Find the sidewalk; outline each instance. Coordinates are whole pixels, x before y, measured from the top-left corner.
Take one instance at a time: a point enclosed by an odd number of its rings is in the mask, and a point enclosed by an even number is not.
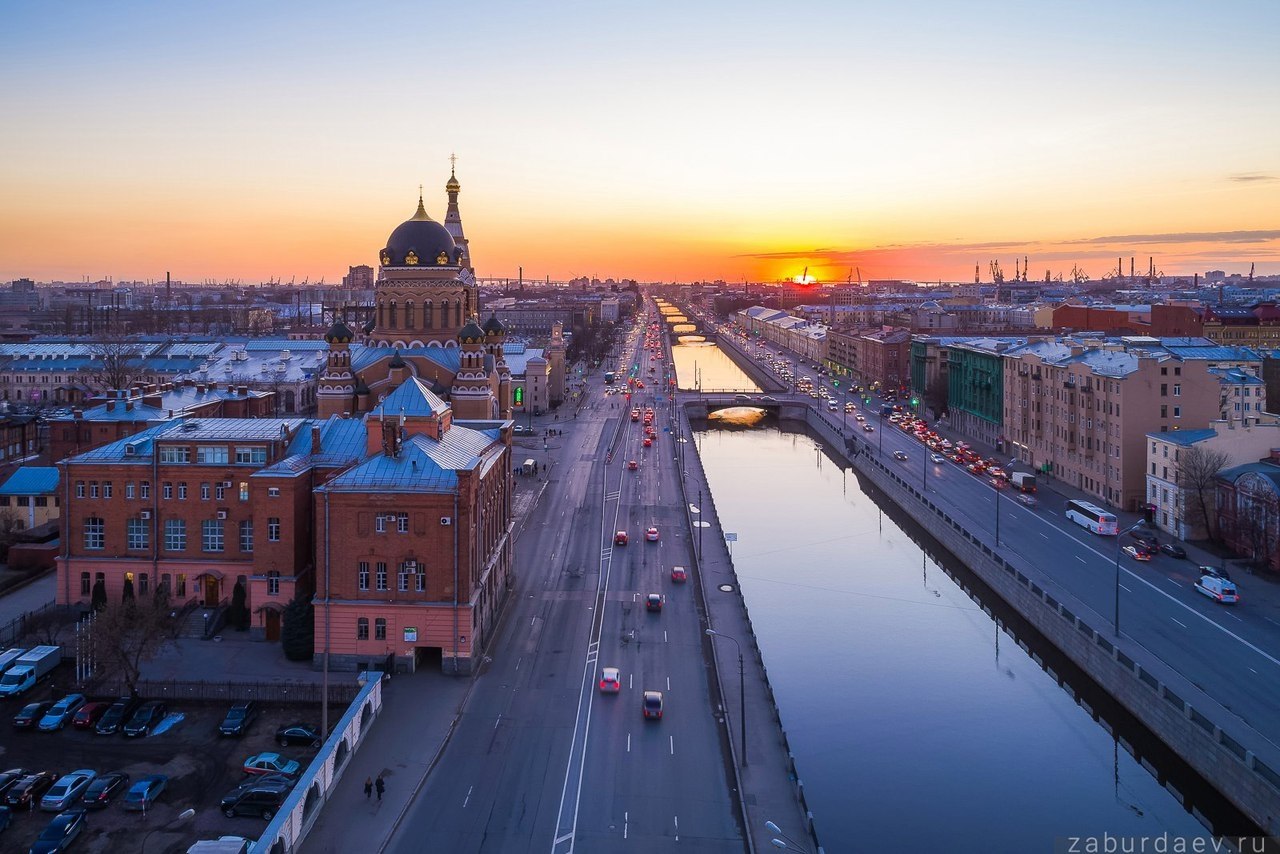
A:
[[[45,605],[53,602],[55,598],[56,582],[56,573],[51,572],[23,586],[0,595],[0,625],[4,625],[28,612],[37,610]]]
[[[363,851],[374,852],[383,850],[438,755],[444,749],[474,681],[433,672],[397,675],[383,685],[384,705],[367,738],[349,762],[302,847],[307,854],[346,854]],[[387,787],[381,800],[375,795],[367,799],[363,790],[365,779],[375,779],[381,774]]]

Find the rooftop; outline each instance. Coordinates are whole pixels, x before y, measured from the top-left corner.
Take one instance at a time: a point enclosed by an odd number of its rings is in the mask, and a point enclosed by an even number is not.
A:
[[[53,493],[58,488],[60,471],[55,467],[31,466],[24,466],[17,469],[12,475],[0,488],[0,495],[11,496],[28,496]]]

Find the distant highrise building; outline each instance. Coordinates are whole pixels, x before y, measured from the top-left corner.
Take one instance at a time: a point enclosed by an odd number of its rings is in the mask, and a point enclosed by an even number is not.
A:
[[[373,267],[368,265],[349,266],[349,273],[343,277],[342,284],[344,288],[355,289],[373,289],[375,280]]]

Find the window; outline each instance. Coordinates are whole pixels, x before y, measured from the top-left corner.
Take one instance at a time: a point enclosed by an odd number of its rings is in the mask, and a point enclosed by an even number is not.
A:
[[[184,464],[190,462],[190,447],[161,446],[159,453],[159,462],[163,464]]]
[[[1181,387],[1180,383],[1175,383],[1173,386],[1173,396],[1178,397],[1181,393]]]
[[[100,517],[86,517],[84,524],[84,549],[89,550],[102,550],[105,546],[105,521]]]
[[[171,591],[171,577],[170,573],[162,573],[159,589],[164,591],[166,595]]]
[[[22,507],[31,507],[31,500],[30,496],[19,496],[15,498],[17,506]],[[8,498],[6,495],[5,499],[4,506],[8,506]]]
[[[175,595],[178,597],[185,597],[186,593],[186,584],[187,578],[185,573],[177,573],[176,580]]]
[[[138,577],[138,595],[146,595],[149,591],[149,577],[147,573],[140,573]]]
[[[368,640],[369,636],[369,623],[368,618],[360,617],[357,621],[357,640]]]
[[[279,595],[280,589],[280,572],[272,570],[268,572],[267,589],[268,594],[274,596]]]
[[[409,529],[409,518],[407,513],[401,513],[397,515],[397,531],[400,533],[408,533]]]
[[[187,486],[186,482],[179,482],[178,485],[177,495],[179,500],[186,500],[187,496]]]
[[[1161,405],[1160,410],[1160,418],[1168,418],[1168,405]]]
[[[82,481],[76,481],[75,494],[76,498],[81,499],[85,498],[86,493],[85,490],[85,483]]]
[[[201,446],[197,448],[197,463],[206,464],[225,464],[229,462],[229,458],[228,449],[224,446]]]
[[[1162,478],[1168,480],[1168,470],[1167,466],[1162,466]]]
[[[140,498],[145,500],[150,498],[151,486],[149,481],[142,481],[140,484]]]
[[[202,550],[206,552],[222,552],[224,548],[224,523],[219,520],[202,520]]]
[[[268,497],[279,497],[280,491],[278,487],[268,487]]]
[[[416,567],[415,579],[417,592],[425,592],[425,580],[426,578],[424,565],[422,563],[418,563]]]
[[[215,499],[219,501],[225,500],[225,487],[221,484],[217,484],[215,487]]]
[[[1168,397],[1168,384],[1161,383],[1160,388],[1160,396],[1164,397]]]
[[[267,453],[265,447],[236,447],[236,464],[255,464],[260,465],[266,463]]]
[[[95,499],[99,498],[99,485],[97,481],[91,481],[89,485],[89,496],[91,499]]]
[[[1173,406],[1173,418],[1181,418],[1181,410],[1180,406]]]
[[[185,551],[186,545],[186,524],[184,519],[165,519],[165,551]]]
[[[111,499],[113,496],[113,483],[109,481],[103,483],[103,499]]]
[[[129,518],[127,522],[127,550],[144,550],[149,548],[149,521],[138,518]]]
[[[369,567],[369,563],[363,561],[358,564],[358,589],[366,592],[369,588],[369,578],[370,572]]]
[[[127,482],[125,486],[125,499],[134,499],[135,495],[135,484],[132,482]]]
[[[1163,376],[1167,376],[1168,374],[1168,368],[1162,366],[1161,369],[1161,375]]]
[[[80,572],[80,595],[85,596],[91,595],[91,589],[92,585],[90,573],[88,572]]]
[[[173,496],[173,488],[171,482],[164,482],[162,489],[162,494],[164,501],[172,500]]]
[[[239,484],[239,500],[246,501],[249,499],[249,485],[247,481],[241,481]]]
[[[379,591],[388,591],[388,579],[387,564],[384,562],[378,562],[376,565],[376,589]]]
[[[279,517],[268,517],[268,541],[277,543],[280,539],[280,521]]]
[[[402,563],[398,575],[398,590],[401,592],[408,592],[409,588],[409,581],[410,571],[408,563]]]
[[[253,524],[252,520],[244,520],[239,523],[239,539],[241,552],[248,553],[253,552]]]
[[[1168,446],[1166,445],[1162,447],[1162,454],[1163,458],[1168,458]]]
[[[375,618],[375,640],[385,640],[387,627],[385,618]]]
[[[378,533],[386,533],[385,518],[382,514],[375,514],[375,531]]]
[[[207,483],[202,483],[200,487],[200,499],[206,501],[210,499],[210,485]]]

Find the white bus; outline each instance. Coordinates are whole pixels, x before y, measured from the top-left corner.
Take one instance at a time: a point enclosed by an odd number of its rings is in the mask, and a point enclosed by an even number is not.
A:
[[[1118,535],[1118,524],[1116,516],[1095,505],[1084,501],[1070,500],[1066,506],[1066,518],[1082,526],[1099,535]]]

